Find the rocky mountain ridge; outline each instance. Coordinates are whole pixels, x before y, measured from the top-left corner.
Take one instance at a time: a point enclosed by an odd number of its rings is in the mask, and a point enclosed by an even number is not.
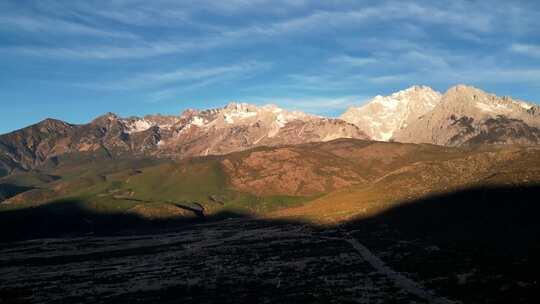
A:
[[[427,143],[446,146],[456,146],[478,144],[511,144],[536,145],[540,143],[540,106],[531,103],[505,96],[500,97],[466,85],[457,85],[449,89],[446,93],[442,94],[424,86],[414,86],[386,97],[377,96],[363,106],[350,108],[343,114],[341,118],[356,125],[367,134],[375,140],[414,143]]]
[[[514,144],[535,145],[540,143],[540,106],[508,97],[500,97],[469,86],[459,85],[451,88],[443,95],[440,102],[429,112],[421,116],[406,127],[398,130],[393,137],[394,141],[417,143],[430,143],[439,145],[454,146],[477,144]]]
[[[362,106],[349,108],[340,118],[344,120],[357,125],[369,136],[373,139],[383,141],[387,141],[391,139],[396,131],[400,129],[405,128],[419,117],[430,111],[441,101],[442,94],[426,86],[414,86],[409,88],[395,93],[389,96],[376,96],[366,104]]]
[[[295,111],[288,111],[273,105],[257,106],[244,103],[231,103],[222,108],[203,110],[188,109],[178,116],[149,115],[142,117],[122,118],[112,113],[105,114],[84,125],[74,125],[59,120],[49,119],[23,129],[0,136],[0,176],[6,175],[15,170],[30,170],[47,162],[54,163],[58,161],[58,156],[74,153],[103,153],[113,157],[123,153],[180,159],[197,156],[220,155],[261,146],[275,146],[328,141],[339,138],[372,139],[382,141],[394,141],[410,143],[426,143],[447,146],[456,146],[480,144],[509,144],[532,145],[540,144],[540,106],[508,97],[500,97],[469,86],[459,85],[450,88],[444,95],[426,86],[414,86],[386,97],[377,96],[363,106],[350,108],[338,119],[327,118]]]
[[[17,169],[25,171],[34,168],[47,161],[54,161],[57,156],[72,153],[90,153],[100,151],[114,156],[124,153],[150,156],[175,158],[179,159],[195,156],[226,154],[259,146],[270,146],[332,140],[338,138],[352,138],[367,139],[368,137],[355,126],[341,120],[324,118],[299,112],[290,112],[273,105],[259,107],[246,104],[231,103],[224,108],[205,110],[186,110],[179,116],[153,116],[122,118],[112,113],[105,114],[84,125],[73,125],[58,120],[48,119],[29,127],[0,136],[0,175],[5,175]]]

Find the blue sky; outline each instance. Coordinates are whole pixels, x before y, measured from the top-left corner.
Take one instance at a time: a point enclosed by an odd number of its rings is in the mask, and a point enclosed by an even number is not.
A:
[[[391,93],[415,84],[428,85],[442,92],[456,83],[470,84],[500,95],[507,95],[534,102],[540,102],[540,6],[537,1],[366,1],[346,0],[310,1],[304,0],[150,1],[128,0],[106,1],[36,1],[2,0],[0,7],[0,134],[52,117],[75,123],[82,123],[108,111],[125,116],[157,113],[176,114],[187,108],[220,107],[232,100],[259,104],[274,103],[284,107],[333,117],[352,105],[359,105],[374,95]]]

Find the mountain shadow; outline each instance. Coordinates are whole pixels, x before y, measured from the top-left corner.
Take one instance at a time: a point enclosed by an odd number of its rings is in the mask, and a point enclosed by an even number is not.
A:
[[[211,222],[228,218],[247,217],[243,214],[235,212],[222,212],[218,214],[206,216],[200,206],[195,203],[194,207],[178,203],[172,204],[177,208],[193,212],[194,217],[183,217],[160,219],[151,219],[135,214],[123,213],[99,212],[84,207],[82,202],[75,200],[63,200],[29,208],[10,210],[0,212],[0,241],[16,241],[39,238],[66,237],[75,237],[94,234],[103,236],[120,234],[159,233],[160,229],[182,228],[190,224]]]
[[[473,246],[509,254],[526,252],[536,246],[540,240],[540,225],[538,221],[540,213],[540,186],[487,186],[466,189],[454,192],[429,196],[413,201],[399,203],[396,207],[368,219],[352,221],[346,224],[347,229],[365,227],[389,226],[407,238],[422,237],[442,245],[459,242]]]
[[[445,194],[429,196],[418,200],[405,202],[396,207],[371,218],[346,223],[342,229],[385,258],[385,262],[398,271],[412,274],[427,285],[452,299],[460,300],[465,303],[538,303],[540,299],[540,288],[537,271],[540,267],[540,223],[538,219],[540,212],[540,186],[493,186],[472,188]]]
[[[32,187],[22,186],[10,184],[2,183],[0,183],[0,203],[4,200],[8,199],[18,194],[35,188]]]
[[[334,226],[322,227],[296,221],[265,220],[238,213],[224,213],[190,219],[150,220],[135,215],[98,213],[84,208],[76,201],[64,201],[32,208],[0,213],[0,236],[3,241],[50,237],[64,237],[45,241],[7,242],[0,244],[0,264],[6,284],[0,289],[1,299],[7,302],[24,299],[36,302],[46,299],[57,299],[62,302],[89,302],[84,290],[104,303],[150,302],[173,303],[250,303],[255,302],[306,303],[429,303],[430,299],[400,288],[393,276],[378,269],[350,243],[351,238],[359,242],[389,267],[442,298],[463,303],[538,303],[540,292],[537,271],[540,267],[540,223],[538,219],[540,186],[494,186],[467,189],[406,202],[373,217],[354,220]],[[88,266],[99,271],[88,272]],[[153,288],[145,288],[151,281]]]

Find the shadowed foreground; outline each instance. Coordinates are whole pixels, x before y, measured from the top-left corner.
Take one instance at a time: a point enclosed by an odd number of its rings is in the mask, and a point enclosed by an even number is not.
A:
[[[493,187],[471,189],[405,203],[372,218],[354,221],[331,227],[319,227],[298,222],[272,221],[235,214],[223,214],[188,225],[173,221],[150,221],[134,216],[95,213],[79,208],[76,202],[68,202],[0,213],[0,225],[4,241],[0,246],[1,302],[12,303],[64,302],[109,303],[145,302],[220,303],[286,302],[305,303],[535,303],[539,300],[537,271],[540,265],[540,225],[538,221],[540,187]],[[42,239],[20,241],[37,237]]]

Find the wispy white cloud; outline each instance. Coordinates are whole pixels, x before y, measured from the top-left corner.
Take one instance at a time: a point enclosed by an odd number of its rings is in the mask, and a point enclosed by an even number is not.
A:
[[[426,83],[445,85],[451,85],[457,83],[486,84],[505,84],[516,83],[532,85],[540,81],[540,66],[523,67],[501,63],[496,55],[454,52],[443,49],[424,47],[417,45],[412,45],[409,50],[403,49],[399,52],[381,52],[372,54],[369,58],[376,62],[372,69],[364,67],[363,57],[330,57],[329,62],[338,64],[322,66],[314,70],[288,75],[288,85],[298,90],[327,90],[331,89],[353,91],[357,88],[369,88],[370,85],[399,87],[413,84]],[[359,63],[362,69],[350,69],[355,66],[356,59],[360,59]],[[527,55],[536,56],[535,52],[531,51],[531,47],[527,46]]]
[[[300,8],[309,4],[309,1],[305,0],[236,0],[220,1],[204,0],[197,3],[201,5],[197,5],[194,9],[200,9],[201,7],[211,11],[224,14],[239,13],[243,13],[264,8],[268,12],[278,13],[295,8]]]
[[[413,50],[404,53],[397,58],[396,62],[400,61],[407,65],[412,65],[416,66],[421,69],[425,67],[430,70],[435,69],[439,69],[448,67],[450,65],[448,60],[455,58],[455,55],[444,53],[440,53],[432,50],[428,50],[420,51]]]
[[[305,64],[301,67],[281,67],[274,70],[273,78],[250,86],[237,88],[238,91],[251,92],[270,87],[283,91],[311,93],[325,91],[362,92],[362,87],[400,86],[405,83],[489,82],[510,83],[519,80],[529,84],[538,79],[535,63],[521,69],[510,57],[520,54],[535,58],[540,57],[540,46],[516,41],[528,41],[526,37],[516,36],[532,32],[527,29],[537,15],[518,6],[497,2],[502,5],[491,5],[478,1],[450,1],[443,3],[428,1],[381,1],[359,4],[352,1],[334,1],[316,4],[302,0],[279,5],[269,0],[235,0],[224,2],[205,0],[195,3],[179,1],[157,0],[149,7],[144,0],[121,0],[98,5],[92,2],[39,2],[38,14],[0,14],[0,26],[7,24],[10,30],[64,34],[71,38],[75,35],[86,36],[77,44],[75,39],[40,39],[38,44],[32,39],[15,44],[0,46],[0,53],[50,58],[76,61],[110,60],[106,63],[134,64],[143,59],[159,62],[158,56],[173,55],[183,58],[215,56],[217,63],[232,54],[236,58],[249,53],[249,58],[273,58],[269,46],[288,48],[293,52],[306,50]],[[244,72],[265,68],[261,66],[247,64],[146,72],[148,65],[137,66],[138,73],[131,77],[106,83],[87,84],[95,89],[128,90],[139,88],[159,88],[158,92],[151,92],[156,100],[175,97],[183,90],[193,90],[238,77]],[[171,84],[182,84],[179,88],[160,88]],[[468,43],[475,43],[479,48],[468,48]],[[323,41],[329,44],[328,48],[318,45]],[[273,13],[264,16],[267,10]]]
[[[139,42],[135,44],[118,46],[105,45],[95,46],[57,47],[15,46],[0,48],[0,52],[21,54],[42,57],[65,59],[96,59],[100,60],[145,58],[176,53],[182,53],[215,47],[220,44],[220,38],[215,39],[178,41]]]
[[[402,2],[401,5],[395,6],[395,13],[399,16],[395,19],[402,19],[399,17],[418,19],[416,20],[436,24],[443,24],[480,32],[487,32],[492,30],[495,22],[492,15],[483,11],[479,11],[471,10],[470,6],[451,5],[445,4],[441,7],[422,5],[412,2]]]
[[[369,64],[373,64],[378,62],[379,61],[375,58],[371,57],[357,57],[345,55],[341,55],[333,57],[332,57],[328,60],[330,63],[344,65],[351,67],[355,67],[364,66]]]
[[[84,36],[94,36],[114,38],[136,38],[137,36],[132,33],[100,28],[95,27],[79,23],[58,19],[47,18],[32,16],[0,16],[0,25],[3,31],[14,30],[22,30],[32,32],[52,34],[66,34]]]
[[[387,2],[380,5],[358,9],[342,11],[319,11],[309,14],[269,24],[265,24],[258,26],[245,28],[237,33],[256,33],[268,35],[280,35],[298,32],[310,32],[314,30],[326,30],[338,28],[354,28],[362,25],[366,25],[376,22],[402,21],[413,20],[416,22],[422,22],[436,24],[450,24],[458,28],[465,28],[472,30],[483,32],[489,31],[492,27],[492,22],[490,14],[482,14],[465,10],[454,11],[430,6],[422,6],[418,4]]]
[[[442,72],[441,75],[437,75],[438,78],[447,77],[455,82],[476,83],[505,84],[536,84],[540,82],[540,68],[528,68],[500,67],[495,66],[487,67],[487,66],[480,69],[456,69],[446,72],[447,73]]]
[[[366,77],[366,81],[370,83],[377,84],[387,84],[400,83],[405,81],[410,78],[410,75],[401,75],[397,74],[399,75],[386,75],[380,76]]]
[[[97,9],[90,7],[85,10],[73,12],[80,18],[84,18],[90,21],[93,21],[99,18],[106,19],[120,23],[145,27],[159,26],[160,27],[173,27],[188,23],[193,24],[189,14],[185,11],[172,8],[164,9],[163,7],[155,6],[149,6],[135,7],[129,6],[111,10],[109,9]],[[94,14],[94,16],[84,15],[89,12]]]
[[[193,68],[182,68],[174,70],[164,71],[157,71],[146,73],[142,73],[126,78],[114,81],[110,81],[95,83],[79,84],[79,86],[93,89],[114,90],[130,90],[144,88],[152,88],[167,85],[178,85],[182,89],[201,87],[216,82],[241,77],[250,77],[255,73],[260,73],[269,68],[272,64],[265,62],[249,61],[230,65]]]
[[[540,58],[540,45],[527,44],[517,43],[516,43],[511,45],[510,50],[514,52],[532,57],[536,57]]]
[[[16,18],[4,17],[4,21],[23,29],[35,31],[45,30],[101,36],[120,37],[130,37],[134,34],[96,27],[100,18],[107,18],[121,22],[141,25],[166,26],[176,20],[206,29],[205,34],[179,39],[175,37],[162,38],[156,41],[142,40],[136,43],[110,44],[111,43],[79,46],[70,45],[42,47],[30,45],[20,45],[16,47],[4,47],[1,51],[43,57],[81,59],[106,59],[139,58],[212,49],[229,46],[237,47],[256,44],[262,40],[271,42],[275,39],[294,34],[309,35],[323,31],[333,31],[347,28],[352,29],[379,22],[395,23],[413,21],[417,23],[442,24],[471,31],[486,32],[492,28],[492,15],[461,9],[449,9],[411,3],[384,2],[379,5],[347,10],[314,11],[303,15],[290,17],[259,24],[251,23],[237,26],[237,27],[209,25],[201,21],[194,23],[192,16],[176,9],[146,10],[109,11],[99,10],[93,13],[88,7],[65,12],[81,19],[86,18],[87,24],[69,22],[58,19],[44,18],[33,19],[20,16]],[[243,1],[235,1],[236,6],[242,7],[254,5]],[[164,20],[160,23],[153,23],[147,20]],[[383,43],[387,48],[389,43]],[[401,43],[408,43],[405,39]],[[303,5],[301,0],[298,5]]]

